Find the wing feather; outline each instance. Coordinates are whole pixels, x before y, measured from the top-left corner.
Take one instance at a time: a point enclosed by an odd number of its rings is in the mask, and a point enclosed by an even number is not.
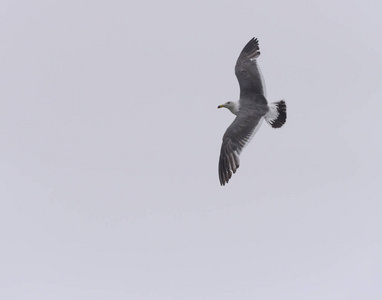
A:
[[[237,116],[230,126],[227,129],[223,137],[219,161],[219,168],[218,166],[219,173],[220,185],[225,185],[233,175],[231,174],[236,172],[240,165],[240,161],[239,156],[243,149],[250,141],[259,128],[262,122],[264,113],[249,113],[249,110],[244,109],[238,112]]]

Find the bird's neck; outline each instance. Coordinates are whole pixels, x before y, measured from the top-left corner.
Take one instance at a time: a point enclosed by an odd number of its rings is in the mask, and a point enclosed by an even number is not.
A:
[[[235,115],[237,115],[240,106],[239,101],[235,101],[237,102],[232,102],[232,105],[227,108]]]

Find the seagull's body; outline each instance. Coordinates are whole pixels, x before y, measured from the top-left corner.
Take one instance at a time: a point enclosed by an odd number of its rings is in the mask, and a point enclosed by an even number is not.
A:
[[[224,107],[230,110],[236,117],[224,134],[219,161],[219,177],[221,185],[225,185],[236,171],[240,164],[239,157],[242,150],[250,141],[261,125],[264,119],[274,128],[279,128],[286,122],[286,106],[284,100],[268,104],[266,97],[265,84],[259,67],[257,63],[257,58],[260,54],[258,40],[253,37],[243,49],[238,58],[235,68],[235,73],[239,82],[240,90],[240,98],[238,102],[230,101],[217,107],[219,108]]]

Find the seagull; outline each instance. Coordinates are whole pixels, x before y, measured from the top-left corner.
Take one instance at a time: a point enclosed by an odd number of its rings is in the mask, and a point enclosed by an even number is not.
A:
[[[244,147],[248,145],[251,140],[260,127],[264,119],[272,128],[280,128],[286,121],[287,116],[286,109],[286,102],[282,100],[268,104],[266,96],[265,84],[259,67],[257,63],[257,59],[260,55],[258,39],[253,37],[246,45],[241,52],[237,60],[235,68],[235,73],[239,83],[240,89],[240,99],[237,101],[229,101],[224,104],[218,106],[218,108],[226,108],[232,112],[236,117],[228,128],[223,136],[218,169],[220,184],[223,186],[228,183],[233,173],[235,173],[239,167],[240,163],[239,157]]]

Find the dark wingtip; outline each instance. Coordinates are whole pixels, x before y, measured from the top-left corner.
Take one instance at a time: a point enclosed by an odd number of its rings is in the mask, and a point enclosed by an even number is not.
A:
[[[252,38],[244,47],[239,56],[238,61],[239,62],[243,59],[247,58],[254,59],[252,58],[257,58],[260,54],[259,47],[259,43],[257,38]]]
[[[247,53],[251,52],[255,50],[255,51],[259,50],[259,42],[257,38],[253,37],[245,46],[242,51],[243,53]]]
[[[235,169],[231,169],[230,164],[227,157],[223,157],[221,156],[219,160],[219,166],[218,170],[219,175],[220,185],[223,186],[228,183],[231,178],[233,174],[235,174],[240,165],[238,161],[234,162],[236,163],[236,167]]]
[[[224,186],[227,182],[228,184],[230,177],[231,179],[232,174],[227,163],[226,158],[225,158],[221,156],[219,160],[219,178],[221,186]]]

